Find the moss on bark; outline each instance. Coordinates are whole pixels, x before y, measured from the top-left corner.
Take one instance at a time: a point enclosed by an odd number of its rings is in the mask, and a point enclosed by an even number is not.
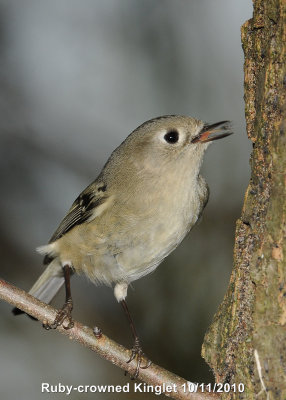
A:
[[[244,24],[241,31],[245,60],[244,68],[245,110],[248,137],[253,142],[253,149],[250,161],[251,167],[251,179],[246,192],[242,214],[236,225],[236,234],[234,252],[234,266],[228,290],[211,326],[206,334],[202,352],[205,359],[213,369],[217,382],[245,383],[245,393],[224,394],[222,399],[255,399],[260,392],[259,398],[276,399],[286,399],[286,217],[286,124],[285,119],[286,71],[285,66],[286,56],[286,0],[254,0],[254,11],[253,18]]]

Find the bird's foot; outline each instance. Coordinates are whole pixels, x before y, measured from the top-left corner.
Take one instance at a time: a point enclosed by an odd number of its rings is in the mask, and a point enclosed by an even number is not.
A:
[[[43,327],[48,330],[51,329],[56,329],[57,327],[62,325],[64,329],[71,329],[74,325],[72,318],[73,303],[72,298],[69,298],[63,306],[58,312],[54,321],[52,324],[45,323],[44,322]],[[68,324],[63,325],[63,324],[65,320],[67,320]]]
[[[131,350],[131,355],[127,363],[129,363],[135,359],[136,357],[137,359],[137,363],[135,372],[131,377],[131,379],[135,379],[138,377],[140,368],[143,369],[147,369],[153,363],[150,360],[146,359],[140,344],[140,342],[138,336],[135,340],[133,348]],[[147,365],[142,366],[142,362],[144,361],[145,358],[146,364]]]

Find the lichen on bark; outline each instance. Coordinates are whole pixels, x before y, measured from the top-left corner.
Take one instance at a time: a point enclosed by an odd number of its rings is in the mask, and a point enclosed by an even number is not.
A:
[[[286,124],[285,120],[286,74],[285,64],[286,58],[286,0],[254,0],[254,11],[253,18],[244,24],[241,31],[245,60],[244,68],[245,112],[248,138],[252,141],[253,149],[250,160],[251,170],[251,178],[246,192],[241,217],[237,220],[234,251],[234,265],[228,289],[211,326],[206,334],[202,352],[203,356],[212,368],[217,382],[245,383],[245,393],[224,394],[222,399],[255,399],[259,393],[259,398],[276,399],[286,399],[286,214]]]

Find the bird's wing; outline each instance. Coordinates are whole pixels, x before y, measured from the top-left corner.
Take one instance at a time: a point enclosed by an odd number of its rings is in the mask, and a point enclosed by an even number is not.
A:
[[[48,243],[52,243],[60,238],[74,227],[83,223],[87,221],[91,221],[96,215],[95,209],[105,202],[108,197],[106,193],[106,185],[103,183],[93,182],[82,192],[74,202],[71,207],[66,216],[62,221]]]

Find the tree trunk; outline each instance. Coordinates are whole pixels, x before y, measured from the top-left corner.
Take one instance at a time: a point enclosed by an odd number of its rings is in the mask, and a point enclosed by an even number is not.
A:
[[[235,384],[242,382],[245,386],[245,393],[224,393],[222,399],[256,399],[258,394],[258,399],[286,399],[286,214],[286,127],[285,116],[286,72],[285,68],[286,38],[286,0],[254,0],[254,17],[242,26],[242,40],[245,57],[244,73],[245,109],[248,136],[254,146],[251,158],[251,178],[246,192],[242,214],[236,225],[236,233],[234,253],[234,266],[227,292],[210,328],[206,334],[203,349],[203,356],[213,369],[217,382]]]

